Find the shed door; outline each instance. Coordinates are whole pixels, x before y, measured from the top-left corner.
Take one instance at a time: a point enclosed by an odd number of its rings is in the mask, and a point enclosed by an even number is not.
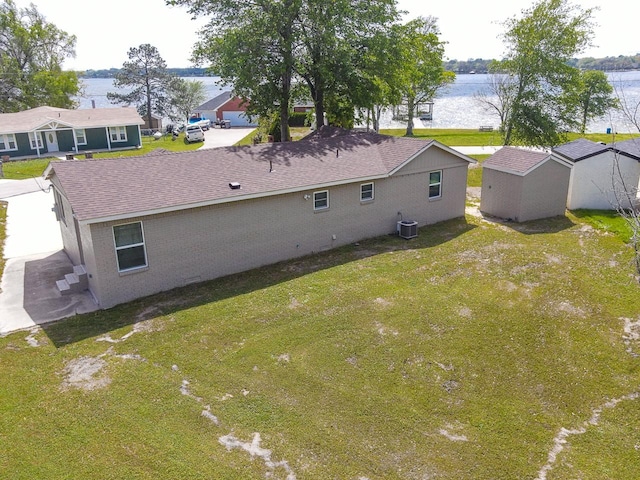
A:
[[[48,152],[55,152],[59,151],[59,147],[57,137],[57,135],[55,131],[47,131],[49,132],[45,132],[45,136],[47,147]]]

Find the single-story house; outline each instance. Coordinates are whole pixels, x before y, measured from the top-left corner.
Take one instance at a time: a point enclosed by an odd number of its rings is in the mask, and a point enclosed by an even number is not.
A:
[[[561,215],[565,214],[567,195],[572,163],[551,153],[508,147],[503,147],[485,161],[483,165],[480,211],[486,214],[519,222]]]
[[[149,122],[146,114],[143,118],[144,123],[142,127],[143,129],[148,130],[162,130],[163,118],[160,116],[152,114],[151,117],[151,125],[149,125]]]
[[[627,208],[637,205],[639,200],[638,191],[640,184],[640,139],[635,139],[607,144],[598,143],[585,139],[579,139],[552,149],[555,154],[573,163],[568,193],[567,208],[571,210],[580,209],[597,209],[610,210],[615,209],[617,205]],[[623,193],[623,189],[632,194],[630,199]]]
[[[144,122],[134,107],[83,109],[74,110],[44,106],[20,112],[0,114],[0,155],[15,158],[51,156],[60,152],[75,153],[82,151],[112,150],[134,148],[142,144],[140,128]]]
[[[325,128],[300,141],[222,148],[111,159],[75,160],[51,163],[46,174],[53,186],[55,206],[62,233],[64,248],[74,265],[83,265],[88,275],[88,287],[102,309],[137,298],[195,282],[216,278],[397,231],[400,223],[422,226],[464,215],[468,164],[476,161],[438,142]]]
[[[257,121],[246,114],[246,102],[234,95],[229,91],[225,91],[196,108],[194,112],[207,119],[211,120],[212,122],[226,120],[230,121],[232,127],[252,127],[257,126]]]

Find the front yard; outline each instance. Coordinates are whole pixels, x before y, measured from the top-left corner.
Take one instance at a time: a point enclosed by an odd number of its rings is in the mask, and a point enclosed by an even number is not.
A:
[[[632,479],[640,469],[640,298],[629,247],[613,234],[599,230],[575,216],[518,224],[492,223],[471,214],[465,218],[419,229],[419,237],[409,241],[390,236],[145,299],[106,311],[75,317],[32,332],[19,332],[0,339],[0,477],[18,479],[49,478],[86,479],[265,478],[286,479]]]

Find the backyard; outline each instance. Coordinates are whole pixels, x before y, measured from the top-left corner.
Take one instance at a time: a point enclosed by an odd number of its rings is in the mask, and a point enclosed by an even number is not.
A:
[[[13,479],[635,479],[640,468],[640,297],[630,249],[617,234],[592,226],[591,216],[572,215],[524,224],[497,223],[480,218],[471,204],[466,218],[421,228],[418,237],[409,241],[387,235],[328,252],[147,298],[109,310],[62,320],[43,329],[10,334],[0,340],[0,477]],[[594,225],[606,228],[607,218],[598,218]]]

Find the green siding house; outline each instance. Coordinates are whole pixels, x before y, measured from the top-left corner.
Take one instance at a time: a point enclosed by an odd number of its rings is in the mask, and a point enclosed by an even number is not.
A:
[[[20,112],[0,114],[0,157],[9,159],[43,157],[87,151],[115,150],[136,148],[141,145],[141,136],[140,127],[145,123],[136,110],[132,107],[73,110],[44,106]]]

